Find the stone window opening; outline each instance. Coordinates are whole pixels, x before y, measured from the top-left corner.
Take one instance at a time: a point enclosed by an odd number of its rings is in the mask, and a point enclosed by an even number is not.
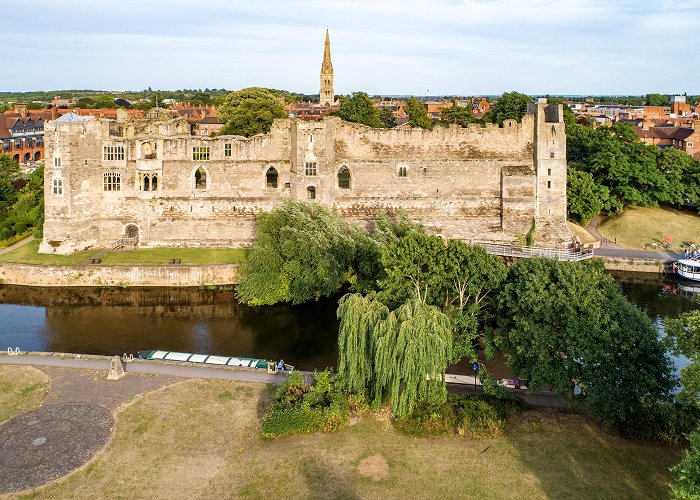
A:
[[[554,152],[550,152],[550,159],[554,159],[555,155],[555,153]]]
[[[146,142],[142,144],[142,153],[143,159],[157,159],[157,143]]]
[[[305,162],[305,175],[308,176],[316,176],[317,174],[317,163],[315,162]]]
[[[403,178],[407,177],[407,167],[405,166],[400,166],[398,170],[398,176]]]
[[[309,143],[313,143],[314,142],[314,138],[312,133],[310,136],[309,134]]]
[[[313,200],[317,199],[316,198],[316,188],[313,186],[308,186],[307,189],[307,195],[308,199]]]
[[[271,189],[276,189],[278,186],[278,171],[274,167],[270,167],[266,173],[266,188]]]
[[[338,188],[343,189],[351,189],[351,175],[350,171],[347,167],[343,166],[339,171],[337,176],[338,180]]]
[[[546,175],[551,176],[551,168],[548,169],[548,174]]]
[[[52,181],[52,194],[58,196],[62,196],[63,194],[63,185],[62,178],[53,178]]]
[[[200,190],[205,190],[207,186],[207,174],[205,169],[199,166],[195,172],[194,177],[194,181],[195,189]]]
[[[103,191],[121,191],[121,174],[119,173],[108,172],[103,174]]]
[[[231,157],[232,155],[232,145],[231,143],[228,143],[224,144],[224,156],[227,157]]]
[[[139,185],[139,189],[143,191],[156,191],[158,187],[158,181],[157,174],[141,174],[141,179]]]
[[[210,160],[210,146],[196,146],[191,149],[193,149],[193,153],[192,159],[195,161],[206,161]]]
[[[551,189],[551,183],[552,185],[551,181],[547,181],[547,185],[548,189]]]
[[[120,160],[124,160],[124,149],[123,145],[111,145],[107,146],[103,146],[103,160],[108,161]]]
[[[554,125],[552,125],[551,130],[551,134],[552,136],[556,135],[556,129]]]
[[[61,168],[61,158],[59,157],[54,157],[54,168]]]
[[[151,176],[151,191],[156,191],[158,186],[158,178],[156,174],[155,174]]]

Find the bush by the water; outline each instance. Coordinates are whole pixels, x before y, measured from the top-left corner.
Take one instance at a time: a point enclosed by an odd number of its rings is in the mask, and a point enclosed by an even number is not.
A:
[[[327,371],[315,373],[313,385],[305,385],[301,372],[294,372],[290,375],[288,380],[281,384],[276,394],[273,406],[265,416],[262,423],[262,432],[265,437],[279,437],[298,433],[327,432],[337,431],[348,422],[349,404],[348,397],[344,390],[334,377]]]
[[[461,436],[474,437],[488,437],[500,435],[504,432],[509,418],[527,408],[527,404],[522,400],[513,396],[499,397],[484,394],[476,395],[463,395],[449,394],[446,400],[429,400],[420,402],[410,416],[398,418],[394,421],[394,425],[397,430],[405,434],[417,436],[446,435],[455,432]]]
[[[679,403],[651,403],[638,407],[628,420],[621,424],[623,434],[628,438],[652,441],[673,445],[686,445],[688,441],[688,434],[695,429],[700,421],[700,409],[695,405],[687,405]]]

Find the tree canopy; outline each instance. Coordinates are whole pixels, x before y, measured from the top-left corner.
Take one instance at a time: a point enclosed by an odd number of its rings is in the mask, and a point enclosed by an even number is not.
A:
[[[491,118],[493,122],[502,125],[504,120],[509,119],[520,121],[527,111],[527,104],[534,101],[532,98],[524,94],[513,91],[502,94],[497,100],[491,110]]]
[[[416,127],[426,129],[432,129],[433,125],[432,120],[428,114],[423,104],[417,98],[410,98],[406,101],[405,110],[408,116],[408,122],[411,127]]]
[[[680,383],[682,387],[677,396],[682,401],[700,406],[700,310],[695,310],[681,315],[677,318],[666,318],[665,323],[666,341],[674,355],[685,357],[691,362],[680,371]]]
[[[496,340],[505,351],[507,359],[515,375],[528,380],[529,390],[538,390],[549,385],[559,393],[573,399],[576,386],[582,391],[576,399],[584,399],[598,416],[622,422],[645,400],[660,400],[667,397],[672,385],[671,364],[658,337],[658,330],[647,316],[631,304],[620,294],[614,281],[604,273],[602,266],[536,258],[520,260],[511,270],[509,278],[498,298],[500,335]]]
[[[384,126],[383,122],[380,118],[380,111],[374,105],[366,92],[355,92],[349,97],[340,97],[340,104],[337,112],[337,116],[346,121],[365,125],[378,128]]]
[[[248,137],[261,133],[266,133],[270,131],[272,123],[275,118],[283,118],[287,116],[283,105],[276,95],[266,89],[255,87],[252,87],[229,93],[225,98],[218,112],[221,119],[226,122],[219,135],[239,135]]]
[[[392,109],[386,106],[381,108],[380,109],[380,119],[384,128],[394,128],[397,124],[396,120],[394,117]]]
[[[578,222],[584,226],[588,225],[592,218],[599,214],[604,208],[609,206],[609,192],[606,186],[596,184],[593,175],[578,168],[576,163],[569,163],[567,170],[567,203],[568,217]]]
[[[458,106],[454,101],[452,106],[444,108],[441,112],[441,123],[449,125],[454,124],[466,127],[471,124],[480,122],[472,116],[472,110],[470,105],[466,106]]]

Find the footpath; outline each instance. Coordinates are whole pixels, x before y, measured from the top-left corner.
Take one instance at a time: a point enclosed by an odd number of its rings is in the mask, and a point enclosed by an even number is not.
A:
[[[8,247],[0,249],[0,255],[8,253],[29,243],[34,240],[34,236],[27,236],[29,237],[23,239],[16,243]]]
[[[598,231],[598,226],[601,220],[600,216],[594,217],[585,229],[601,243],[601,247],[594,250],[594,256],[621,258],[655,260],[664,262],[677,260],[683,257],[682,253],[659,251],[654,251],[638,250],[623,248],[611,242]]]
[[[197,366],[191,364],[134,359],[122,363],[125,374],[145,374],[172,377],[207,379],[273,384],[278,385],[286,380],[289,372],[280,372],[273,374],[251,369],[228,367]],[[42,367],[68,368],[82,370],[109,371],[112,358],[105,356],[86,356],[73,354],[33,353],[14,355],[0,352],[0,365],[26,365]],[[520,397],[533,406],[560,408],[567,408],[569,403],[552,392],[529,392],[524,389],[507,388],[509,393]],[[475,393],[473,382],[473,376],[469,383],[450,383],[448,376],[448,391],[456,393]],[[312,372],[300,371],[308,384],[313,376]],[[451,376],[455,379],[469,377]]]

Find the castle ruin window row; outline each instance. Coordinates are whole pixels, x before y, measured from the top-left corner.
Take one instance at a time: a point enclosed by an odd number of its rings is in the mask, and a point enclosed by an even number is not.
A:
[[[316,176],[317,174],[317,162],[305,162],[305,175],[308,176]]]
[[[407,167],[405,166],[400,166],[398,170],[398,176],[403,178],[407,177]]]
[[[121,173],[108,172],[103,174],[103,191],[121,191]]]
[[[210,146],[195,146],[193,148],[192,159],[196,161],[206,161],[210,160]]]
[[[124,160],[124,145],[110,145],[103,147],[103,160],[107,161]]]

